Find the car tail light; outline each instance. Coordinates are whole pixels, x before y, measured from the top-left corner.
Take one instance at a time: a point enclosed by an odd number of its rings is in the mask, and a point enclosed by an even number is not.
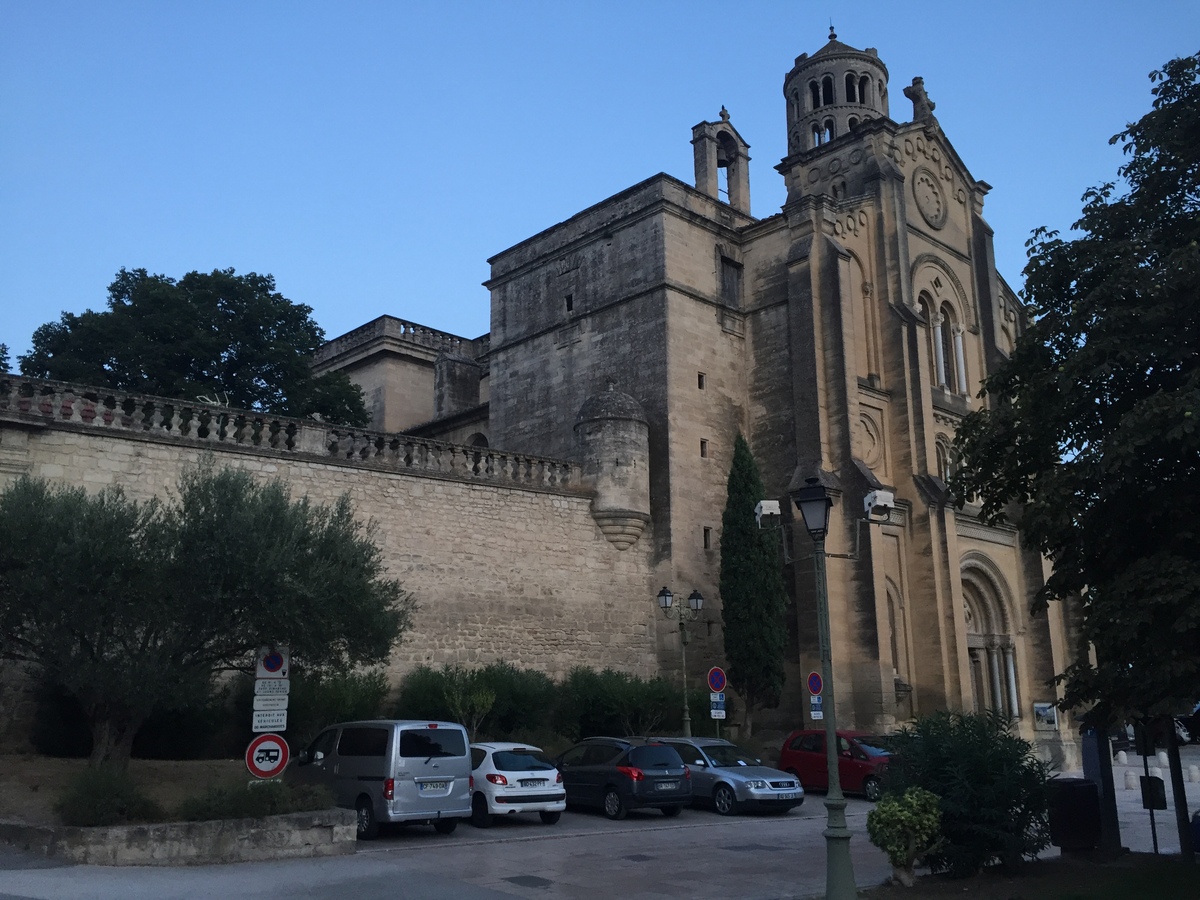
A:
[[[473,791],[474,785],[474,779],[473,775],[469,775],[469,789]]]
[[[557,772],[556,775],[556,783],[562,783],[563,779],[561,772]]]
[[[485,778],[490,782],[497,785],[507,785],[508,783],[506,778],[504,775],[495,773],[488,773]]]
[[[629,766],[616,766],[617,770],[635,782],[644,780],[644,774],[642,770],[638,768]]]
[[[388,778],[384,780],[383,787],[383,796],[385,800],[393,800],[394,796],[395,780],[392,778]]]
[[[690,780],[691,775],[689,767],[685,763],[684,768],[684,780]]]

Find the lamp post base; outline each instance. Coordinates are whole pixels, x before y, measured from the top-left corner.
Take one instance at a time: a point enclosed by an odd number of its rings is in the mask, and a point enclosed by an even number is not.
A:
[[[823,833],[827,847],[827,867],[826,900],[856,900],[858,895],[855,883],[850,848],[851,833],[846,822],[845,811],[847,804],[844,796],[826,797],[825,804],[827,811],[827,826]]]

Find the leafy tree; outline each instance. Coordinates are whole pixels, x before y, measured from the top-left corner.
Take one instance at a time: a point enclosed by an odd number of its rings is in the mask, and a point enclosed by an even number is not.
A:
[[[759,707],[776,707],[779,702],[785,677],[784,656],[787,640],[785,616],[787,602],[780,561],[778,531],[759,529],[754,515],[755,505],[766,496],[758,470],[746,440],[739,434],[735,443],[733,460],[728,480],[727,501],[722,519],[721,562],[719,588],[723,606],[724,644],[731,685],[745,701],[744,723],[747,737],[752,733],[753,711]]]
[[[414,604],[395,581],[384,578],[380,551],[344,496],[329,508],[292,500],[281,481],[259,482],[244,472],[215,468],[210,461],[182,474],[175,498],[137,503],[113,487],[94,495],[22,476],[0,495],[0,657],[35,663],[82,703],[93,737],[91,764],[127,764],[135,732],[154,710],[197,704],[207,694],[216,673],[235,670],[251,671],[256,648],[271,642],[289,645],[300,667],[315,676],[385,661],[410,625]]]
[[[1053,572],[1035,600],[1035,610],[1052,600],[1076,600],[1082,611],[1082,636],[1096,652],[1093,660],[1084,652],[1063,674],[1068,705],[1103,700],[1116,716],[1166,713],[1195,698],[1200,671],[1200,561],[1196,509],[1200,499],[1200,307],[1196,301],[1200,271],[1200,57],[1177,58],[1152,75],[1153,110],[1114,138],[1131,158],[1119,171],[1127,188],[1122,194],[1112,182],[1087,191],[1074,240],[1040,229],[1031,238],[1024,293],[1034,319],[1009,358],[983,384],[989,407],[966,418],[955,440],[961,464],[950,485],[959,499],[977,498],[985,520],[998,521],[1016,503],[1025,539],[1053,562]]]
[[[9,349],[7,345],[3,343],[0,343],[0,372],[7,372],[9,365]]]
[[[324,333],[311,318],[312,307],[293,303],[276,291],[273,276],[251,273],[237,276],[232,268],[204,274],[194,271],[177,280],[138,269],[121,269],[108,290],[107,312],[62,313],[60,320],[42,325],[34,333],[30,352],[19,357],[22,374],[175,398],[205,398],[231,406],[282,415],[305,416],[315,413],[332,422],[361,426],[369,421],[361,390],[342,372],[313,377],[308,358],[324,341]]]

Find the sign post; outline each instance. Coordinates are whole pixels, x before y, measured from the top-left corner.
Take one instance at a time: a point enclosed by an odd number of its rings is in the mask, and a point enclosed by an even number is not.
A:
[[[274,778],[285,770],[290,754],[289,747],[280,733],[285,731],[287,726],[287,712],[290,689],[290,650],[285,646],[264,646],[258,651],[256,661],[256,677],[252,716],[252,731],[260,734],[252,740],[246,751],[246,764],[251,774],[260,779]]]
[[[707,680],[710,690],[710,718],[716,721],[717,734],[720,738],[720,722],[726,718],[725,701],[725,695],[724,691],[727,684],[726,674],[721,667],[715,666],[708,671]]]
[[[823,688],[823,680],[821,674],[814,671],[809,674],[807,681],[807,686],[810,693],[810,718],[814,721],[820,721],[824,719],[823,702],[822,692]]]

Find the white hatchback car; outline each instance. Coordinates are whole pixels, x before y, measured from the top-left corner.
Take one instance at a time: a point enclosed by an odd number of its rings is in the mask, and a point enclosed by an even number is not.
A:
[[[539,748],[526,744],[506,742],[490,742],[470,744],[474,790],[472,798],[471,824],[483,828],[492,824],[493,816],[532,812],[537,812],[544,824],[556,824],[566,806],[566,796],[561,774]]]

